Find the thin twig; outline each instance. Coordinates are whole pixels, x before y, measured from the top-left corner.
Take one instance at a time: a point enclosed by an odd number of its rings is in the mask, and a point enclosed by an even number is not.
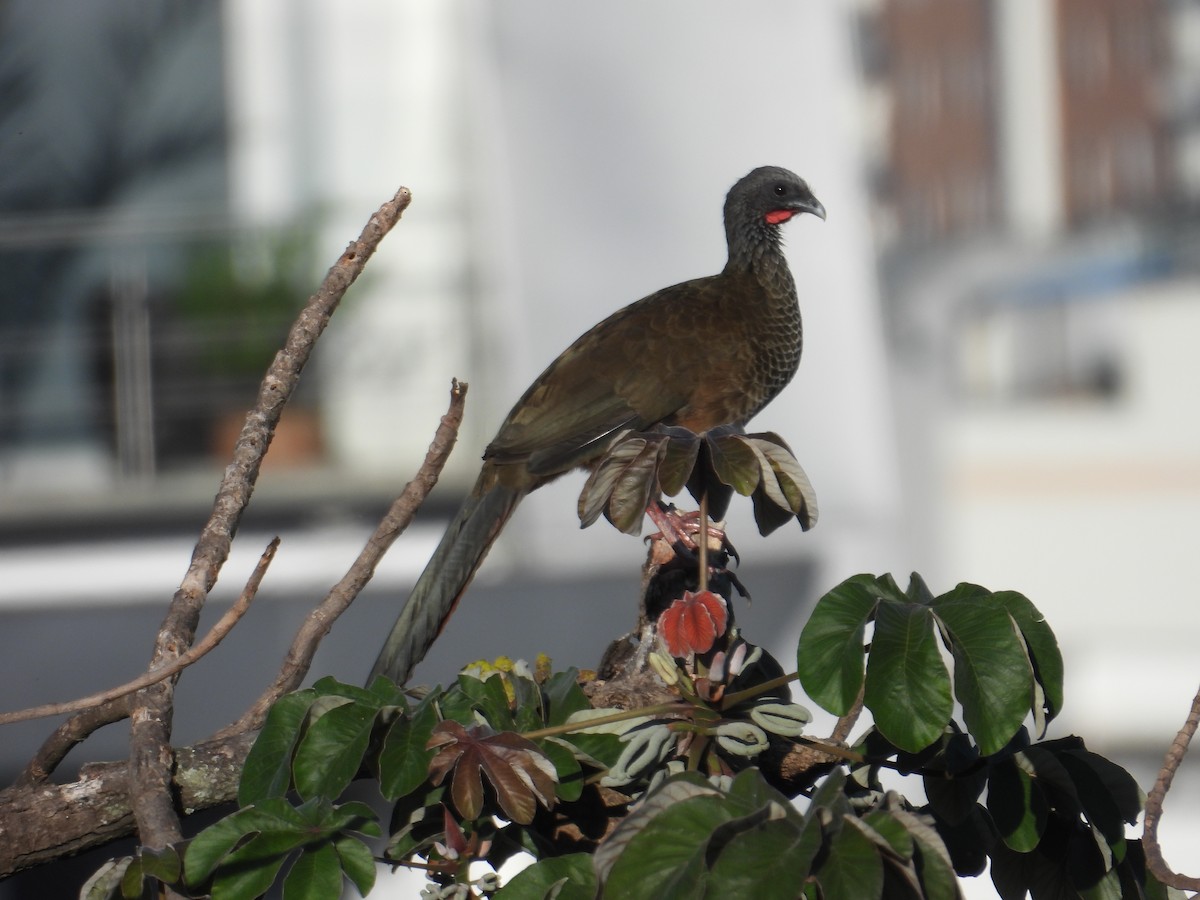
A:
[[[1161,883],[1183,890],[1200,890],[1200,878],[1179,874],[1170,869],[1163,856],[1157,835],[1158,826],[1162,815],[1164,800],[1178,768],[1187,752],[1191,740],[1200,724],[1200,689],[1193,699],[1187,719],[1168,749],[1156,781],[1146,800],[1143,838],[1142,842],[1148,868]]]
[[[75,712],[104,704],[170,677],[200,659],[217,646],[247,612],[279,544],[277,536],[265,550],[238,599],[201,640],[187,652],[164,666],[148,671],[124,684],[74,700],[47,704],[7,713],[0,713],[0,725]]]
[[[421,467],[389,509],[349,570],[310,614],[297,632],[278,675],[270,686],[240,718],[214,735],[212,740],[220,740],[237,733],[259,729],[271,705],[282,695],[297,688],[307,673],[319,643],[337,619],[349,606],[371,579],[380,560],[397,538],[408,526],[437,481],[456,440],[462,418],[468,385],[454,380],[451,385],[449,410],[442,418]]]
[[[100,728],[128,718],[132,702],[132,695],[126,695],[83,711],[67,719],[46,739],[14,783],[16,786],[29,785],[45,781],[72,749]]]
[[[698,592],[705,592],[708,588],[708,559],[709,549],[708,544],[709,526],[707,496],[707,491],[701,493],[699,501],[699,551],[698,555],[699,565]]]
[[[329,271],[317,292],[310,298],[292,326],[282,350],[276,355],[261,385],[256,405],[247,417],[214,502],[214,508],[199,537],[192,560],[157,635],[150,669],[159,667],[183,654],[193,641],[201,609],[229,553],[232,538],[253,491],[263,459],[285,405],[298,384],[303,367],[345,293],[411,201],[411,192],[403,187],[372,216],[357,241],[352,242]],[[171,793],[172,754],[170,744],[174,680],[167,679],[138,692],[131,710],[130,799],[142,844],[155,849],[182,839],[182,834]]]

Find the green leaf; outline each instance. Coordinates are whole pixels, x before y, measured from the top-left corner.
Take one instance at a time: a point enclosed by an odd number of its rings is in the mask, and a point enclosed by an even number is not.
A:
[[[904,808],[892,808],[888,812],[906,827],[915,844],[915,866],[926,900],[958,900],[961,895],[950,854],[929,816],[921,816]]]
[[[787,811],[792,812],[791,799],[767,783],[762,774],[757,768],[747,768],[737,774],[730,785],[726,795],[729,801],[735,808],[747,813],[769,804],[774,804]]]
[[[555,738],[548,738],[536,742],[546,758],[554,765],[557,776],[556,794],[559,799],[569,802],[576,800],[581,796],[585,781],[582,776],[582,766],[569,743]]]
[[[1062,708],[1064,700],[1063,691],[1064,668],[1061,653],[1056,639],[1045,618],[1026,597],[1014,591],[999,591],[992,595],[994,602],[1000,603],[1014,620],[1023,637],[1033,663],[1035,677],[1042,686],[1045,695],[1046,713],[1047,720],[1053,719]]]
[[[1030,708],[1032,693],[1032,669],[1024,647],[1006,610],[992,601],[989,595],[979,596],[973,586],[962,586],[934,601],[933,610],[949,635],[955,664],[954,680],[956,697],[962,705],[965,724],[984,755],[995,754],[1005,747],[1021,726]]]
[[[882,862],[875,844],[856,827],[843,827],[833,836],[828,853],[816,873],[824,900],[875,900],[882,892],[884,875]]]
[[[925,605],[931,605],[934,601],[934,596],[924,579],[917,571],[910,574],[909,585],[905,592],[905,596],[913,602]]]
[[[797,650],[797,665],[801,683],[806,694],[825,709],[836,715],[843,715],[850,710],[863,687],[864,675],[864,638],[866,625],[873,617],[880,598],[873,576],[859,575],[846,580],[823,596],[818,602],[802,631]]]
[[[633,434],[625,433],[614,442],[595,465],[579,497],[577,511],[583,528],[592,524],[602,512],[611,523],[624,533],[637,534],[640,530],[642,517],[649,503],[660,491],[660,461],[666,451],[663,445],[667,438],[661,434]],[[672,471],[668,480],[674,485],[679,473]]]
[[[743,435],[727,434],[715,438],[710,436],[706,439],[713,471],[721,482],[732,487],[736,492],[744,496],[749,496],[760,483],[762,473],[759,454],[743,440]]]
[[[279,851],[280,842],[255,838],[227,856],[226,864],[217,870],[213,882],[212,893],[215,900],[254,900],[266,892],[276,880],[287,858],[289,850]]]
[[[963,775],[942,777],[927,774],[922,781],[930,806],[943,820],[952,825],[959,824],[972,813],[987,781],[986,770]]]
[[[110,900],[121,887],[125,876],[134,863],[133,857],[124,857],[117,859],[109,860],[104,863],[89,877],[80,890],[79,896],[80,900]],[[141,886],[141,878],[137,882],[139,890]]]
[[[788,818],[777,818],[764,821],[752,828],[740,832],[727,842],[712,867],[708,896],[731,898],[755,898],[759,900],[789,900],[799,896],[822,841],[821,829],[813,821],[802,825]]]
[[[933,743],[943,731],[953,710],[949,678],[933,634],[933,613],[929,607],[918,604],[884,601],[876,613],[875,631],[867,669],[864,704],[872,712],[878,731],[900,749],[916,752]]]
[[[214,876],[214,895],[224,900],[257,897],[272,884],[290,853],[303,846],[327,841],[339,831],[353,829],[376,837],[381,833],[370,806],[357,802],[334,806],[324,801],[309,801],[296,808],[283,799],[267,799],[254,806],[243,808],[200,832],[190,843],[183,860],[187,884],[197,886]]]
[[[520,733],[539,729],[546,725],[543,708],[544,698],[540,686],[531,678],[512,672],[504,674],[504,680],[512,694],[510,706],[513,712],[515,730]]]
[[[1038,846],[1044,832],[1049,812],[1047,803],[1040,787],[1014,759],[1010,758],[996,763],[991,767],[988,788],[987,807],[1001,837],[1008,846],[1019,852],[1029,852]]]
[[[379,759],[379,777],[380,791],[387,800],[394,800],[414,791],[428,779],[428,767],[435,751],[425,749],[437,719],[434,701],[435,694],[431,693],[423,699],[410,716],[398,718],[391,726],[385,738]]]
[[[291,787],[291,758],[310,708],[318,695],[311,688],[282,696],[272,705],[262,729],[247,756],[239,783],[238,802],[244,808],[265,799],[283,797]]]
[[[178,881],[182,872],[182,862],[177,851],[174,847],[169,846],[158,850],[154,850],[144,847],[140,848],[138,855],[141,867],[145,875],[155,878],[165,883],[173,883]]]
[[[595,866],[605,877],[604,896],[614,898],[689,898],[693,896],[787,898],[798,895],[822,841],[820,818],[813,816],[803,821],[786,796],[768,785],[757,769],[744,769],[723,794],[692,774],[676,777],[649,795],[599,848]]]
[[[1085,900],[1124,900],[1118,873],[1110,868],[1098,881],[1091,885],[1080,889],[1079,896]]]
[[[905,860],[910,859],[913,855],[915,847],[912,836],[905,825],[891,814],[890,810],[876,809],[867,814],[859,821],[871,830],[865,834],[881,847],[885,845],[888,851]]]
[[[661,491],[668,496],[674,496],[680,493],[686,485],[696,464],[700,447],[700,437],[692,432],[677,435],[673,433],[662,443],[658,472]]]
[[[108,880],[95,881],[98,874],[80,891],[80,897],[86,900],[108,900],[116,888],[115,881],[119,881],[120,895],[128,900],[139,900],[155,882],[173,884],[178,882],[181,874],[182,863],[175,848],[168,846],[156,851],[145,847],[140,847],[134,857],[116,861],[116,866],[107,870]],[[111,888],[105,891],[103,885],[107,885]]]
[[[647,445],[644,437],[621,437],[612,444],[610,448],[593,469],[582,490],[578,502],[577,511],[582,527],[587,527],[595,522],[606,509],[617,483],[625,468]]]
[[[592,900],[596,895],[596,878],[592,864],[592,856],[588,853],[575,853],[557,857],[546,858],[520,872],[493,896],[498,900]]]
[[[565,723],[571,714],[583,709],[589,709],[591,705],[578,683],[578,669],[570,668],[564,671],[554,673],[542,686],[546,708],[546,725],[553,726]]]
[[[720,792],[698,773],[690,772],[669,778],[659,787],[647,793],[640,804],[620,821],[611,833],[601,843],[594,853],[594,865],[599,880],[604,883],[616,863],[629,847],[658,815],[687,801],[701,797],[721,797]]]
[[[333,846],[338,856],[341,869],[364,897],[370,892],[375,883],[377,872],[375,860],[370,848],[360,840],[352,836],[343,835],[334,840]]]
[[[336,799],[349,784],[361,768],[378,710],[356,702],[349,702],[328,711],[313,723],[302,739],[297,749],[293,766],[296,789],[303,798],[325,797],[331,800]]]
[[[657,494],[658,486],[657,476],[658,444],[647,443],[627,464],[616,479],[605,513],[607,519],[619,530],[625,533],[636,535],[640,532],[642,519],[649,504]]]
[[[124,873],[119,882],[120,895],[127,900],[137,900],[142,897],[145,891],[146,875],[140,855],[130,859],[126,859]],[[95,894],[94,889],[81,891],[81,898],[87,898],[89,893],[93,894],[92,900],[108,900],[111,893]]]
[[[841,768],[837,768],[823,781],[811,797],[809,808],[806,814],[806,819],[813,816],[820,810],[825,809],[835,811],[838,815],[850,809],[844,794],[847,778],[846,771]]]
[[[617,764],[625,749],[625,745],[618,734],[605,732],[573,732],[558,736],[561,740],[576,748],[577,754],[583,761],[603,769],[610,769]]]
[[[989,848],[998,845],[1007,851],[1002,842],[996,842],[993,823],[982,806],[974,805],[971,813],[960,823],[950,824],[933,815],[935,829],[952,860],[952,866],[956,874],[963,877],[973,877],[982,874],[987,868],[989,857]]]
[[[1103,757],[1084,749],[1072,749],[1059,753],[1059,760],[1071,776],[1087,818],[1105,838],[1110,846],[1117,847],[1124,839],[1124,822],[1135,823],[1145,800],[1134,779],[1122,768]]]
[[[636,900],[665,900],[699,896],[707,878],[705,859],[708,841],[717,827],[733,817],[722,797],[701,796],[681,801],[660,812],[639,831],[616,860],[605,882],[605,895]]]
[[[284,880],[283,891],[283,900],[341,900],[343,884],[342,872],[338,853],[331,844],[322,844],[312,848],[306,849],[295,862]]]
[[[769,500],[760,486],[751,496],[754,520],[760,535],[767,536],[796,519],[795,514],[781,508]]]
[[[508,731],[516,729],[508,695],[505,689],[504,679],[497,674],[482,679],[463,674],[458,677],[458,685],[465,695],[471,698],[473,708],[482,714],[487,723],[496,731]],[[473,720],[462,721],[464,725],[473,724]]]
[[[786,499],[789,509],[800,516],[806,530],[816,523],[818,513],[815,493],[808,477],[790,449],[782,439],[772,433],[768,433],[761,435],[756,435],[758,447],[770,462],[771,468]]]
[[[788,499],[779,485],[769,460],[759,445],[758,441],[750,436],[732,436],[730,440],[737,440],[753,453],[759,476],[755,489],[762,492],[766,499],[779,508],[792,512]]]
[[[845,825],[859,830],[875,846],[883,864],[884,886],[880,893],[884,896],[920,896],[921,890],[914,860],[915,844],[911,836],[899,821],[890,816],[887,810],[879,809],[863,818],[846,818]]]
[[[203,830],[192,839],[188,846],[184,859],[185,876],[188,883],[195,885],[205,881],[228,854],[246,838],[264,831],[280,830],[295,826],[299,822],[294,809],[286,800],[271,798],[241,809]]]
[[[386,706],[399,707],[401,711],[408,711],[408,700],[403,690],[397,686],[389,679],[383,676],[377,676],[367,689],[368,694],[372,697],[375,704],[379,706]]]
[[[314,683],[312,687],[321,697],[330,697],[348,699],[375,708],[385,704],[379,703],[381,695],[371,688],[365,688],[358,685],[344,683],[331,676],[324,676]],[[391,694],[398,694],[403,695],[393,684],[391,692],[385,691],[384,696]]]
[[[309,827],[319,826],[329,833],[337,831],[354,831],[373,837],[379,837],[382,833],[375,811],[366,803],[355,801],[331,806],[323,801],[316,803],[311,801],[300,807],[301,811],[312,810],[308,819]]]
[[[1020,765],[1033,777],[1042,790],[1050,806],[1061,816],[1067,818],[1076,818],[1082,815],[1083,809],[1073,778],[1058,758],[1064,747],[1057,742],[1047,741],[1026,748],[1016,755]]]

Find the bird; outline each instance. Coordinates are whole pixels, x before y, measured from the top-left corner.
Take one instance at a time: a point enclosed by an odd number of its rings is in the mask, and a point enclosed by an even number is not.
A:
[[[802,322],[795,282],[782,249],[781,225],[802,213],[825,219],[826,212],[805,181],[785,168],[763,165],[738,180],[728,192],[722,209],[729,256],[721,272],[666,287],[617,311],[579,337],[537,377],[513,407],[485,451],[480,474],[407,599],[373,667],[368,684],[381,674],[402,686],[437,637],[507,520],[524,496],[569,471],[596,463],[621,434],[667,425],[702,433],[719,426],[743,426],[787,385],[798,368],[802,349]]]

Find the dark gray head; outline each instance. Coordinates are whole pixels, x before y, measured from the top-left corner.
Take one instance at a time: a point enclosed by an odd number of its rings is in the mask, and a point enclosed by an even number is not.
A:
[[[824,220],[826,215],[823,205],[817,200],[804,180],[787,169],[773,166],[763,166],[755,169],[738,181],[730,190],[725,200],[724,213],[731,260],[750,256],[762,244],[777,246],[779,239],[779,226],[797,214],[810,213]]]

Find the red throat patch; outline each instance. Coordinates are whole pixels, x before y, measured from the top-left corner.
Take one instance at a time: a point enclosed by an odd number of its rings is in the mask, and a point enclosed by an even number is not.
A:
[[[773,225],[777,225],[787,221],[795,215],[792,210],[783,209],[768,211],[764,216],[766,223]]]

